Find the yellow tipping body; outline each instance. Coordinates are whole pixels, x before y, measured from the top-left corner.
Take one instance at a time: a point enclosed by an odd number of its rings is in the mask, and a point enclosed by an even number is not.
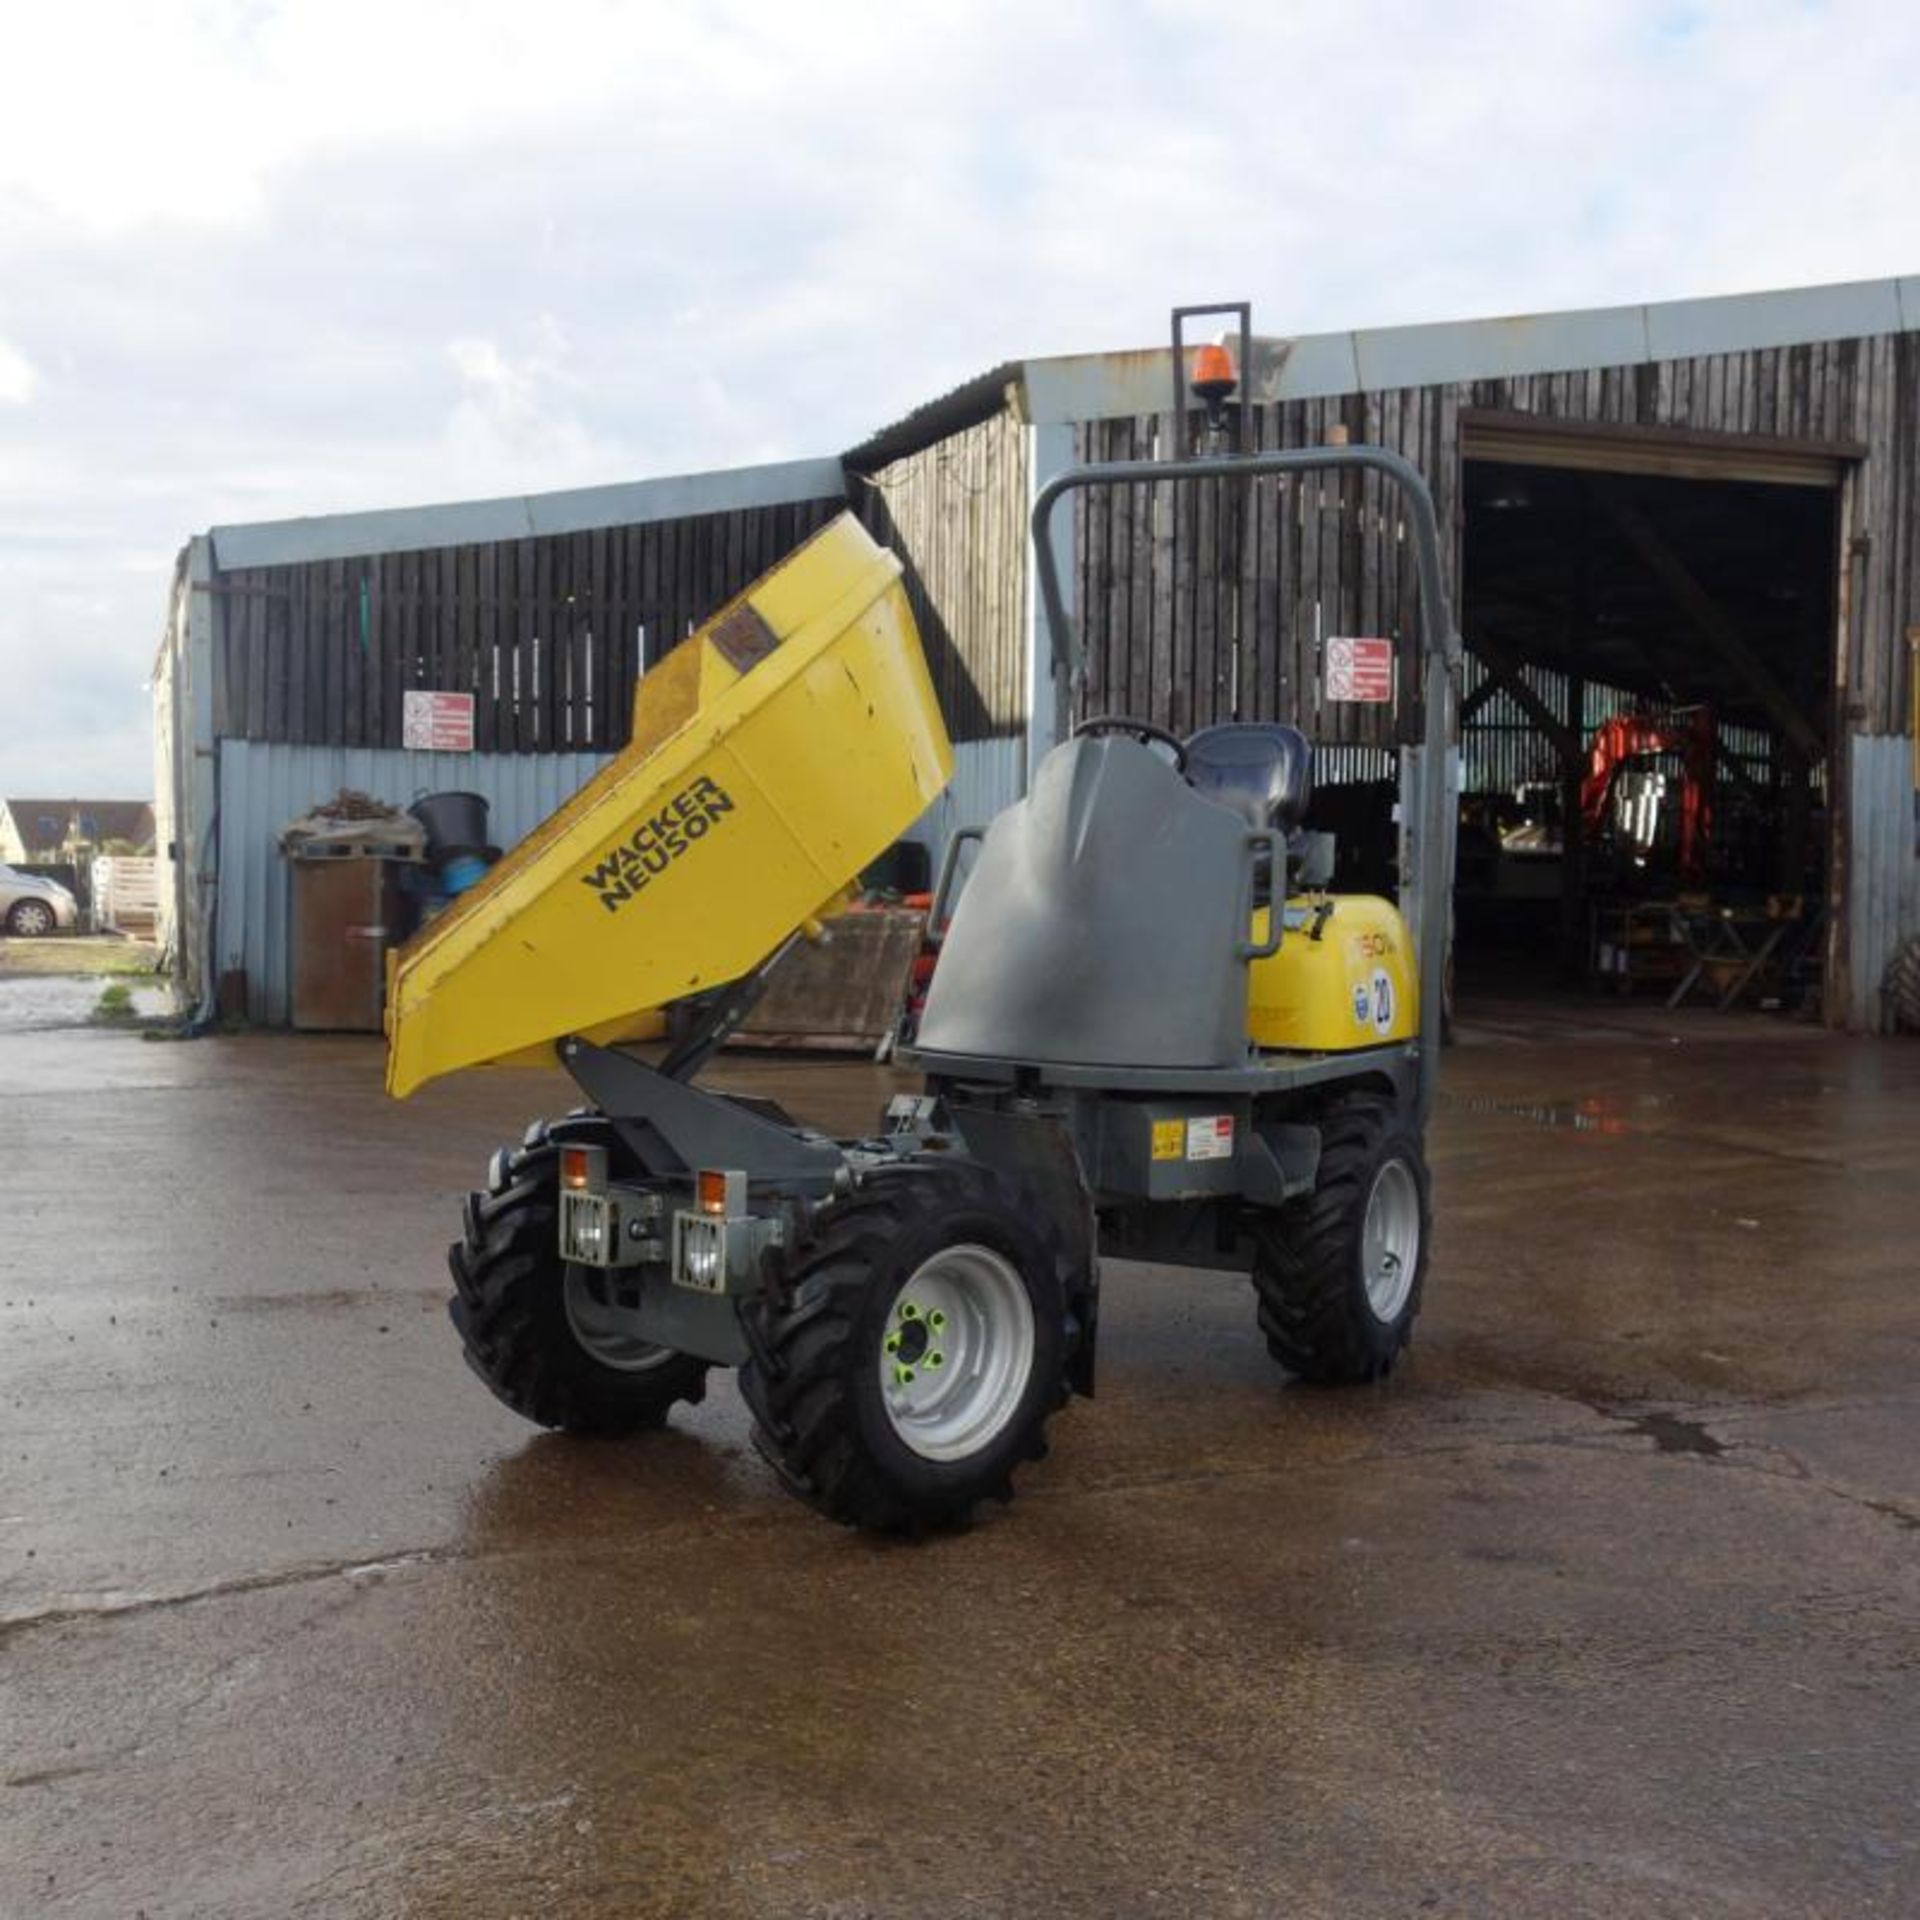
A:
[[[900,563],[843,514],[746,591],[640,680],[629,747],[389,961],[387,1089],[398,1098],[459,1067],[523,1056],[537,1059],[568,1033],[609,1041],[659,1030],[659,1008],[748,973],[791,934],[835,905],[851,881],[937,798],[952,774],[952,753],[903,588]]]
[[[1286,931],[1278,952],[1249,967],[1249,1034],[1259,1048],[1335,1052],[1410,1040],[1418,1031],[1418,991],[1413,944],[1396,908],[1383,898],[1360,896],[1299,896],[1288,902]],[[1263,940],[1268,926],[1264,909],[1254,916],[1254,938]],[[1323,908],[1330,908],[1315,939],[1312,932]]]

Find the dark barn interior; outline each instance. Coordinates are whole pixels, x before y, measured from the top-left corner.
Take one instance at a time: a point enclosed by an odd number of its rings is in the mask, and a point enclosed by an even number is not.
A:
[[[1836,496],[1831,487],[1469,459],[1465,464],[1461,625],[1471,657],[1462,703],[1463,786],[1456,900],[1459,989],[1514,991],[1573,981],[1625,991],[1678,986],[1704,952],[1735,955],[1773,939],[1769,970],[1787,997],[1818,993],[1817,948],[1828,856],[1825,765],[1835,607]],[[1723,985],[1732,968],[1715,965],[1705,985]]]

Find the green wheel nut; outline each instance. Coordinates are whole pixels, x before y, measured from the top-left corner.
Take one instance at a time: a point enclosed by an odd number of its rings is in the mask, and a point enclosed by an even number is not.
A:
[[[900,1318],[904,1321],[912,1321],[920,1318],[920,1311],[917,1305],[911,1301],[904,1301],[899,1308]]]
[[[930,1368],[938,1368],[944,1364],[944,1355],[938,1350],[933,1350],[927,1354],[925,1364]]]
[[[898,1369],[900,1384],[909,1385],[913,1383],[916,1376],[913,1367],[904,1366]]]
[[[928,1325],[937,1332],[943,1329],[946,1323],[946,1317],[943,1311],[936,1309],[928,1316]]]
[[[889,1353],[894,1353],[898,1351],[900,1346],[900,1336],[896,1333],[888,1335],[885,1341],[885,1350]]]

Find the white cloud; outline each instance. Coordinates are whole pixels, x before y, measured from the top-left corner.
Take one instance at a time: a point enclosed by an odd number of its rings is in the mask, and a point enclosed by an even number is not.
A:
[[[23,353],[0,335],[0,404],[23,405],[32,398],[38,382],[36,370]]]
[[[578,382],[568,371],[565,334],[550,314],[538,317],[531,346],[516,358],[489,338],[465,337],[450,341],[445,354],[462,387],[447,421],[446,446],[461,475],[463,486],[472,493],[531,491],[588,483],[618,470],[618,453],[597,443],[574,411]]]
[[[1907,95],[1920,64],[1920,11],[1863,0],[1594,0],[1285,7],[1258,0],[984,0],[932,10],[873,0],[412,0],[107,0],[10,18],[0,90],[0,402],[0,787],[92,755],[135,720],[172,554],[188,531],[220,521],[612,480],[835,448],[1002,357],[1152,343],[1173,300],[1249,296],[1270,331],[1381,324],[1897,273],[1920,265],[1910,201],[1920,137]]]

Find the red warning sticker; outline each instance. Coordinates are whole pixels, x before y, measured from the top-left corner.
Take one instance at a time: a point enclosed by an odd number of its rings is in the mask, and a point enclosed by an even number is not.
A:
[[[1393,700],[1394,644],[1389,638],[1330,637],[1326,642],[1325,698],[1330,702],[1385,704]]]

